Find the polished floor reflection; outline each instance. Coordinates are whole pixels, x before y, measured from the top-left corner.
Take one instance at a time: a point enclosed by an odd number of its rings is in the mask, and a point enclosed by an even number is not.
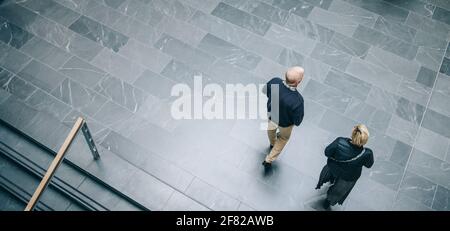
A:
[[[320,171],[326,160],[323,154],[324,147],[338,136],[349,136],[353,124],[364,123],[369,127],[371,134],[368,146],[373,149],[376,160],[372,169],[363,169],[363,174],[343,206],[337,206],[332,210],[450,210],[450,0],[252,0],[248,1],[222,0],[2,0],[0,6],[0,117],[56,151],[76,117],[82,114],[87,120],[101,149],[101,164],[95,163],[81,154],[68,157],[81,166],[152,210],[320,210],[318,202],[326,192],[314,190]],[[302,65],[307,73],[300,90],[305,98],[305,120],[294,132],[270,176],[264,175],[261,163],[268,150],[268,140],[258,120],[174,120],[170,115],[171,89],[176,83],[193,84],[193,76],[202,75],[205,83],[264,83],[274,76],[282,76],[286,68],[295,65]]]

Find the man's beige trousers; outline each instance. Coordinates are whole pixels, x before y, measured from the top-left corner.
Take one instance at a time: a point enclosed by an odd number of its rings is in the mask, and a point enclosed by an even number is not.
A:
[[[269,154],[266,157],[265,161],[269,163],[273,162],[280,154],[283,149],[287,143],[291,135],[292,130],[294,126],[295,125],[292,125],[288,127],[280,127],[275,123],[273,121],[269,120],[268,125],[268,135],[270,143],[273,147]],[[280,130],[278,138],[277,136],[277,127]]]

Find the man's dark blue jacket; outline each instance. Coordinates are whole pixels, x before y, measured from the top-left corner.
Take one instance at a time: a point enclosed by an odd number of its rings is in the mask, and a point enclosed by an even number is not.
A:
[[[304,115],[304,101],[302,95],[295,89],[291,89],[283,83],[283,79],[276,77],[269,81],[265,87],[265,92],[268,98],[267,106],[267,110],[269,113],[269,119],[276,123],[282,127],[288,127],[292,125],[299,126],[303,119]],[[272,103],[273,105],[272,98],[271,85],[278,85],[279,93],[279,115],[277,120],[276,116],[272,115],[271,108]]]

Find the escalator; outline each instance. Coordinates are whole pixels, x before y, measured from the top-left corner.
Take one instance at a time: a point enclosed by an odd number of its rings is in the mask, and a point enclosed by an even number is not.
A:
[[[0,120],[0,210],[23,210],[40,182],[56,153],[2,120]],[[128,197],[98,178],[68,160],[64,160],[59,167],[46,190],[35,208],[36,211],[94,211],[127,210],[137,211],[148,210],[145,206]]]

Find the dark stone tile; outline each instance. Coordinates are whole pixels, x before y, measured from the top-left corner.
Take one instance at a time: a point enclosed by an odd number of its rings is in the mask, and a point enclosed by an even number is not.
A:
[[[434,157],[419,150],[415,149],[413,153],[410,161],[408,165],[408,170],[415,173],[428,179],[432,182],[443,186],[448,188],[450,185],[449,179],[450,175],[450,163],[447,162]]]
[[[445,57],[450,58],[450,43],[448,43],[446,53],[445,52]]]
[[[370,46],[367,44],[359,41],[350,37],[348,37],[339,33],[335,33],[329,43],[330,46],[336,48],[353,56],[360,57],[358,58],[364,59],[368,52]]]
[[[407,171],[400,188],[399,192],[399,196],[404,195],[408,196],[416,200],[429,207],[431,207],[434,195],[437,188],[437,185],[422,177],[411,172]]]
[[[0,206],[0,211],[23,211],[26,205],[20,200],[18,199],[13,195],[9,193],[9,192],[2,188],[0,188],[0,201],[2,201],[2,203]]]
[[[373,46],[381,48],[387,51],[410,60],[414,59],[418,51],[418,47],[395,38],[391,37],[373,29],[359,25],[356,29],[353,35],[353,37],[362,41],[370,44]]]
[[[148,25],[154,26],[160,22],[163,18],[165,12],[158,9],[149,5],[144,1],[127,1],[117,8],[118,11],[124,14],[134,18]],[[185,15],[185,13],[181,12],[180,11],[180,15]],[[173,9],[169,9],[167,10],[173,11]]]
[[[160,40],[155,43],[155,47],[165,53],[168,54],[185,63],[191,65],[195,68],[204,68],[209,66],[215,61],[215,57],[199,49],[193,47],[183,42],[168,35],[164,34],[163,35]]]
[[[289,17],[289,12],[262,2],[256,4],[258,5],[250,12],[253,14],[269,21],[280,25],[284,25],[288,19]]]
[[[85,113],[90,116],[93,116],[107,100],[106,98],[98,94],[93,90],[82,85],[70,79],[66,79],[61,83],[50,93],[54,96],[67,104],[72,106],[75,109]]]
[[[450,209],[450,190],[441,186],[439,184],[434,199],[433,203],[432,208],[439,211],[449,211]]]
[[[99,1],[89,1],[89,2],[84,11],[83,10],[83,15],[87,16],[92,19],[104,25],[112,27],[112,26],[124,15],[119,12],[103,4]]]
[[[0,89],[0,104],[7,100],[11,95],[10,93],[2,89]]]
[[[281,52],[285,49],[280,45],[274,42],[268,40],[260,36],[252,34],[244,41],[241,45],[243,48],[260,55],[273,60],[275,57],[279,56]],[[261,62],[259,62],[260,66]]]
[[[139,64],[135,63],[124,57],[110,50],[104,49],[92,60],[92,64],[107,72],[113,76],[121,79],[129,83],[133,83],[137,79],[140,74],[142,74],[145,69]]]
[[[311,39],[306,36],[302,36],[302,32],[298,32],[288,28],[279,26],[275,24],[273,24],[268,31],[264,37],[270,41],[280,44],[295,51],[305,55],[311,53],[315,46],[318,42],[315,40]]]
[[[317,40],[322,42],[326,44],[329,43],[332,38],[334,33],[336,33],[334,31],[323,26],[310,21],[306,19],[295,15],[291,15],[288,20],[284,26],[289,29],[295,31],[301,35],[302,35],[311,39]]]
[[[94,119],[95,119],[100,122],[109,127],[113,127],[119,125],[119,124],[132,116],[132,113],[127,110],[124,108],[110,101],[109,101],[104,105],[102,106],[98,112],[94,115]]]
[[[156,49],[150,46],[146,46],[146,45],[135,40],[131,39],[120,51],[119,54],[123,55],[129,59],[146,67],[153,71],[159,73],[169,62],[173,58],[167,55]]]
[[[439,7],[436,7],[436,8],[432,17],[434,19],[443,22],[447,24],[450,24],[450,11]]]
[[[176,82],[169,79],[153,72],[148,70],[146,70],[134,83],[133,85],[143,90],[152,95],[162,99],[166,99],[170,97],[171,95],[170,93],[172,88],[176,83]]]
[[[386,34],[405,41],[408,42],[412,43],[416,33],[416,30],[403,24],[385,19],[384,17],[379,17],[374,26],[374,28]]]
[[[346,66],[347,67],[351,60],[351,56],[337,49],[321,43],[317,43],[314,49],[311,54],[311,57],[319,60],[336,68],[340,70],[345,70]]]
[[[23,79],[28,81],[32,83],[38,87],[48,92],[50,92],[58,86],[65,78],[62,74],[59,73],[47,66],[37,61],[33,60],[17,75]]]
[[[126,108],[132,112],[137,112],[147,97],[147,93],[146,93],[139,89],[129,84],[122,80],[115,78],[111,76],[108,76],[101,81],[95,88],[95,90],[109,99],[118,104]]]
[[[425,111],[425,107],[419,104],[414,103],[402,97],[401,99],[400,97],[397,103],[396,113],[399,117],[411,122],[415,123],[419,126],[421,122]]]
[[[6,69],[11,72],[17,74],[25,66],[30,62],[31,58],[16,49],[5,44],[0,42],[0,66],[5,69]]]
[[[448,138],[450,138],[450,130],[446,128],[450,127],[450,117],[441,114],[433,110],[427,108],[422,125],[422,127],[424,127]]]
[[[398,190],[403,173],[405,168],[394,163],[390,161],[386,160],[377,159],[374,164],[371,169],[366,170],[368,173],[369,178],[393,190]]]
[[[178,166],[164,159],[164,157],[147,150],[140,146],[112,131],[104,140],[101,144],[104,147],[120,156],[158,179],[181,191],[185,191],[188,187],[194,178],[192,175]]]
[[[56,69],[60,67],[69,60],[72,55],[69,53],[49,43],[44,40],[37,37],[34,37],[21,48],[20,50],[26,54]]]
[[[121,33],[115,31],[104,25],[90,19],[84,16],[83,16],[69,26],[69,30],[70,29],[79,34],[91,40],[99,43],[103,46],[109,48],[114,51],[117,52],[127,43],[129,38]]]
[[[395,211],[433,211],[431,208],[412,198],[406,195],[402,194],[400,194],[395,202],[394,202],[392,210]]]
[[[397,141],[390,157],[390,161],[397,164],[398,165],[403,167],[404,168],[411,154],[412,148],[411,146],[400,141]]]
[[[28,0],[24,2],[18,2],[23,6],[33,11],[33,12],[53,20],[65,26],[68,26],[76,20],[80,15],[72,10],[61,5],[51,0]]]
[[[330,110],[327,110],[322,118],[322,119],[319,124],[319,127],[326,130],[331,132],[335,135],[340,136],[347,136],[347,134],[351,134],[352,127],[353,128],[356,124],[356,122],[342,115]]]
[[[36,87],[35,87],[29,83],[13,75],[7,71],[1,68],[0,69],[0,88],[2,88],[6,91],[12,94],[16,97],[22,100],[26,100],[36,89]]]
[[[231,64],[239,66],[246,69],[251,70],[255,68],[260,61],[261,57],[234,45],[223,40],[211,34],[207,34],[200,42],[198,46],[199,48],[204,50],[213,55],[230,63]]]
[[[373,27],[379,16],[379,15],[372,12],[343,1],[333,1],[328,9],[329,11],[334,12],[340,15],[352,20],[353,21],[357,21],[359,24],[370,27]]]
[[[35,109],[39,111],[41,111],[53,116],[59,120],[61,122],[64,118],[71,110],[70,106],[67,105],[60,101],[56,98],[41,90],[37,90],[34,94],[27,99],[26,103]]]
[[[368,83],[352,76],[343,72],[333,69],[329,73],[324,81],[325,83],[332,87],[339,89],[348,94],[363,101],[367,98],[371,88],[371,84]]]
[[[400,0],[383,0],[397,6],[404,8],[427,17],[431,17],[436,7],[433,3],[432,1],[411,0],[406,1]]]
[[[408,11],[390,4],[384,1],[380,0],[364,1],[366,0],[345,0],[345,1],[362,8],[373,12],[379,14],[384,17],[388,19],[400,22],[404,22],[406,19],[408,15]]]
[[[352,35],[359,24],[355,19],[347,17],[347,16],[332,12],[319,8],[315,7],[309,15],[308,19],[315,23],[319,24],[329,29],[344,35]]]
[[[193,69],[189,66],[183,63],[176,60],[172,60],[163,70],[160,74],[168,78],[176,83],[186,83],[191,86],[193,86],[194,78],[196,76],[201,76],[205,75],[200,71],[195,69]]]
[[[70,42],[65,48],[64,46],[65,51],[78,56],[79,57],[87,61],[91,61],[92,59],[98,55],[103,48],[100,44],[97,43],[78,34],[72,34],[74,35],[70,38]]]
[[[116,9],[122,4],[126,1],[124,0],[103,0],[104,4],[105,4],[110,7]]]
[[[425,67],[421,67],[416,80],[417,82],[422,84],[428,87],[432,88],[434,85],[437,75],[437,73]]]
[[[0,18],[0,41],[3,41],[4,43],[16,48],[17,49],[19,49],[33,37],[33,35],[19,27]]]
[[[347,107],[351,100],[351,96],[346,94],[346,93],[332,87],[325,85],[314,80],[310,80],[307,84],[305,88],[302,93],[306,97],[312,99],[316,102],[331,108],[339,112],[344,113]]]
[[[450,76],[450,59],[445,57],[444,58],[440,68],[439,72],[448,75],[446,76]]]
[[[234,24],[249,30],[253,32],[262,36],[266,33],[269,28],[271,24],[255,16],[243,11],[223,3],[219,3],[219,5],[213,10],[211,14],[227,21]]]
[[[280,64],[286,67],[298,66],[302,66],[303,63],[305,58],[304,57],[303,55],[296,52],[292,50],[284,48],[281,52],[276,58],[276,61]]]
[[[87,86],[88,87],[92,88],[102,79],[107,75],[107,73],[92,65],[76,57],[71,57],[58,71],[68,76],[72,79]]]
[[[35,21],[38,15],[35,13],[17,4],[12,3],[14,4],[10,4],[2,5],[0,8],[0,14],[1,16],[17,26],[26,29]]]

